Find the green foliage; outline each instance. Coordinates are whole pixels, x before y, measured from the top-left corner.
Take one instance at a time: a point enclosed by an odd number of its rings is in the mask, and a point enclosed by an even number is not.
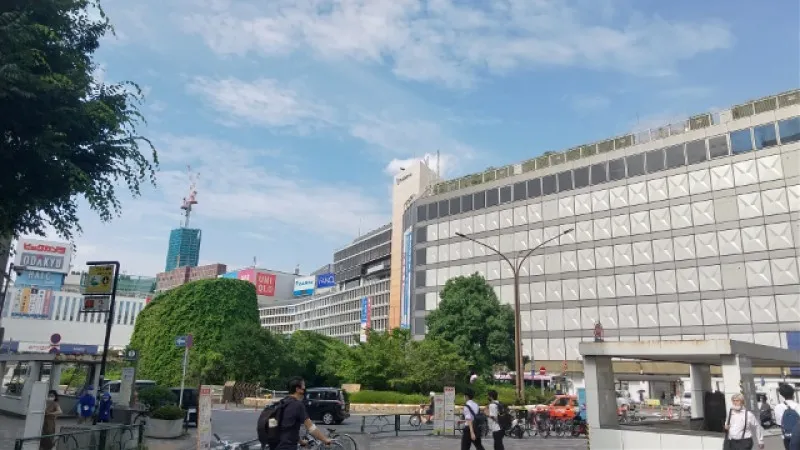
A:
[[[327,387],[338,386],[342,383],[341,375],[349,372],[348,366],[351,356],[351,349],[341,341],[316,333],[308,331],[296,331],[285,342],[285,349],[286,360],[283,364],[284,373],[303,377],[309,387]],[[281,389],[290,376],[281,378]]]
[[[138,395],[140,403],[145,406],[146,410],[151,413],[165,406],[174,405],[177,403],[178,399],[170,389],[166,387],[157,385],[148,387],[141,390]]]
[[[359,383],[365,388],[376,390],[385,390],[394,389],[396,383],[401,383],[405,373],[406,355],[412,338],[408,330],[395,329],[389,332],[369,332],[367,342],[355,348],[351,354],[352,361],[349,367],[353,372],[344,374],[348,381]]]
[[[75,230],[80,230],[77,210],[80,197],[106,222],[122,211],[116,189],[121,182],[135,196],[139,195],[141,183],[147,180],[154,183],[158,163],[156,151],[148,139],[139,135],[136,127],[145,121],[137,108],[144,98],[135,83],[106,84],[94,78],[94,71],[99,68],[93,59],[101,38],[114,30],[96,0],[70,0],[48,1],[6,0],[0,3],[0,134],[0,199],[0,236],[15,236],[23,234],[44,234],[46,227],[51,225],[64,238],[71,238]],[[99,9],[99,18],[90,14],[89,9]],[[149,158],[141,151],[140,145],[149,150]]]
[[[166,405],[158,408],[153,411],[149,416],[154,419],[167,420],[180,420],[185,418],[185,411],[176,405]]]
[[[430,400],[428,393],[414,394],[408,394],[395,391],[385,391],[363,390],[362,391],[350,394],[350,402],[357,404],[390,404],[415,405],[428,404]],[[513,405],[516,401],[514,385],[485,385],[481,386],[471,385],[470,387],[475,393],[475,401],[482,405],[488,404],[488,391],[492,389],[498,392],[499,401],[507,405]],[[546,390],[543,396],[540,389],[526,388],[526,404],[549,404],[554,398],[552,392]],[[456,404],[462,406],[464,402],[463,389],[457,389]],[[434,392],[442,393],[443,389]]]
[[[452,344],[439,338],[428,338],[421,341],[414,341],[408,345],[404,360],[404,375],[402,381],[407,387],[417,392],[442,391],[446,385],[455,385],[456,381],[468,373],[468,364],[458,353],[458,349]]]
[[[286,349],[281,338],[275,336],[260,327],[255,286],[245,280],[217,279],[195,281],[171,290],[158,296],[145,307],[137,319],[130,346],[140,351],[138,375],[139,379],[151,379],[162,385],[177,386],[181,382],[183,349],[175,347],[175,337],[192,333],[194,344],[190,351],[190,360],[187,384],[222,384],[228,380],[269,382],[281,372],[282,366],[277,364]]]
[[[440,339],[454,344],[460,356],[466,360],[472,369],[479,373],[489,374],[494,364],[502,364],[512,368],[514,364],[514,312],[509,306],[500,304],[492,287],[477,273],[467,277],[463,276],[450,279],[440,293],[441,299],[438,309],[430,312],[426,318],[429,338]]]
[[[406,394],[394,391],[385,391],[363,390],[359,392],[351,393],[349,398],[351,403],[360,404],[398,404],[419,405],[429,403],[429,396],[420,394]]]

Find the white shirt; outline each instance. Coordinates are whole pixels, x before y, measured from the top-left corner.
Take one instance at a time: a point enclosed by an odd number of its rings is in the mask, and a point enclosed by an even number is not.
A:
[[[496,402],[491,402],[488,407],[489,427],[491,432],[495,432],[500,431],[500,426],[498,422],[499,410],[498,406]]]
[[[474,374],[470,376],[470,383],[472,384],[477,380],[478,376],[477,374]]]
[[[782,419],[784,414],[787,409],[787,406],[800,414],[800,406],[797,402],[790,400],[784,400],[779,403],[775,406],[774,411],[776,424],[781,427],[782,423]]]
[[[732,410],[730,414],[730,420],[729,425],[728,438],[732,440],[752,439],[754,431],[755,433],[758,444],[763,444],[763,429],[760,424],[756,415],[743,409],[739,411]]]
[[[476,415],[479,411],[479,408],[476,402],[472,400],[468,400],[465,405],[463,409],[464,419],[468,421],[473,421],[474,417],[473,410]]]

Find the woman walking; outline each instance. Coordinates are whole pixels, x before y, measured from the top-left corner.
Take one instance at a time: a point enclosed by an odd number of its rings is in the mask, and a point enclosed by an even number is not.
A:
[[[62,413],[58,398],[58,394],[55,390],[51,390],[48,394],[45,411],[45,415],[42,430],[42,436],[46,436],[41,439],[40,444],[40,449],[45,450],[50,450],[54,448],[54,437],[51,437],[57,433],[56,424],[57,419]]]

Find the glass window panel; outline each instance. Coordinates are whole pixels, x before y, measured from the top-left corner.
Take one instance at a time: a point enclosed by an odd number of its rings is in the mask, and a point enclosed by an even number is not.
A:
[[[549,175],[542,178],[542,191],[543,195],[549,195],[555,193],[557,189],[557,184],[555,175]]]
[[[664,170],[665,163],[664,160],[664,152],[662,148],[657,150],[651,151],[646,153],[646,168],[648,173],[658,172],[659,171]]]
[[[680,145],[672,146],[666,149],[666,167],[667,169],[679,167],[686,165],[684,150],[683,144]]]
[[[541,180],[538,178],[527,181],[528,190],[528,198],[540,197],[542,193],[541,184]]]
[[[419,221],[423,221],[427,220],[427,213],[428,205],[419,205],[417,209],[417,220]]]
[[[596,164],[591,166],[591,184],[595,185],[603,183],[607,181],[607,172],[606,163]]]
[[[558,182],[558,191],[561,192],[571,190],[573,189],[572,171],[565,171],[557,174]]]
[[[637,154],[626,156],[627,174],[628,177],[633,177],[643,175],[645,175],[644,154]]]
[[[449,201],[447,200],[443,200],[439,201],[439,216],[441,217],[445,217],[449,215]]]
[[[513,197],[514,201],[519,201],[523,200],[527,198],[527,191],[526,186],[527,186],[526,182],[520,182],[514,184],[513,189]]]
[[[585,187],[589,185],[589,166],[583,167],[573,170],[574,185],[576,189]]]
[[[486,207],[486,191],[480,191],[482,192],[478,192],[473,195],[474,203],[474,210],[478,210],[482,209]]]
[[[609,180],[612,181],[624,179],[626,175],[625,167],[625,163],[624,159],[619,159],[611,160],[608,164],[608,168]]]
[[[687,161],[689,165],[698,163],[707,160],[706,145],[705,139],[700,139],[702,140],[697,140],[686,143],[686,155]]]
[[[708,139],[709,153],[711,159],[729,155],[728,147],[727,138],[726,136],[718,136]]]
[[[776,146],[778,142],[777,139],[777,135],[774,122],[753,128],[756,149],[761,149]]]
[[[487,193],[486,200],[486,206],[489,207],[495,206],[498,204],[499,200],[499,192],[497,188],[492,188],[494,189],[489,189],[485,192]]]
[[[473,195],[467,195],[461,196],[461,208],[462,212],[468,212],[473,210]]]
[[[428,211],[427,216],[428,220],[432,220],[438,218],[438,202],[434,202],[428,205]]]
[[[784,144],[800,141],[800,117],[793,117],[795,118],[786,119],[778,122],[781,143]]]
[[[507,203],[511,201],[512,197],[511,186],[504,186],[499,189],[500,193],[500,203]]]
[[[457,197],[449,200],[449,206],[450,214],[452,215],[459,214],[461,211],[461,201],[460,197]]]
[[[748,129],[739,130],[730,133],[730,138],[732,154],[738,154],[751,151],[753,150],[751,131],[748,127]]]

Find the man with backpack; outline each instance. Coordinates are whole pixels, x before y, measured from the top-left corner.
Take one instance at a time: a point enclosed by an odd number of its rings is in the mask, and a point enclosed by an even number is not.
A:
[[[774,407],[775,415],[775,422],[781,429],[784,439],[784,446],[786,450],[790,450],[790,442],[794,434],[794,430],[800,421],[800,407],[794,400],[795,390],[792,386],[786,383],[782,383],[779,387],[779,394],[784,400]]]
[[[470,389],[465,390],[465,404],[463,410],[464,419],[466,423],[463,429],[461,443],[461,450],[469,450],[473,444],[477,450],[484,450],[481,440],[482,429],[486,424],[486,416],[480,412],[480,408],[474,400],[474,392]]]
[[[303,404],[305,389],[305,381],[299,377],[295,377],[288,382],[288,396],[278,402],[266,407],[259,417],[257,425],[257,433],[263,449],[268,448],[272,450],[296,450],[300,439],[300,428],[303,424],[311,435],[328,446],[332,442],[322,433],[310,419]]]
[[[507,409],[503,404],[498,401],[498,393],[494,390],[489,390],[488,395],[490,402],[488,407],[489,411],[488,417],[489,419],[489,427],[493,437],[494,445],[494,450],[504,450],[503,440],[505,433],[511,426],[511,419]]]

